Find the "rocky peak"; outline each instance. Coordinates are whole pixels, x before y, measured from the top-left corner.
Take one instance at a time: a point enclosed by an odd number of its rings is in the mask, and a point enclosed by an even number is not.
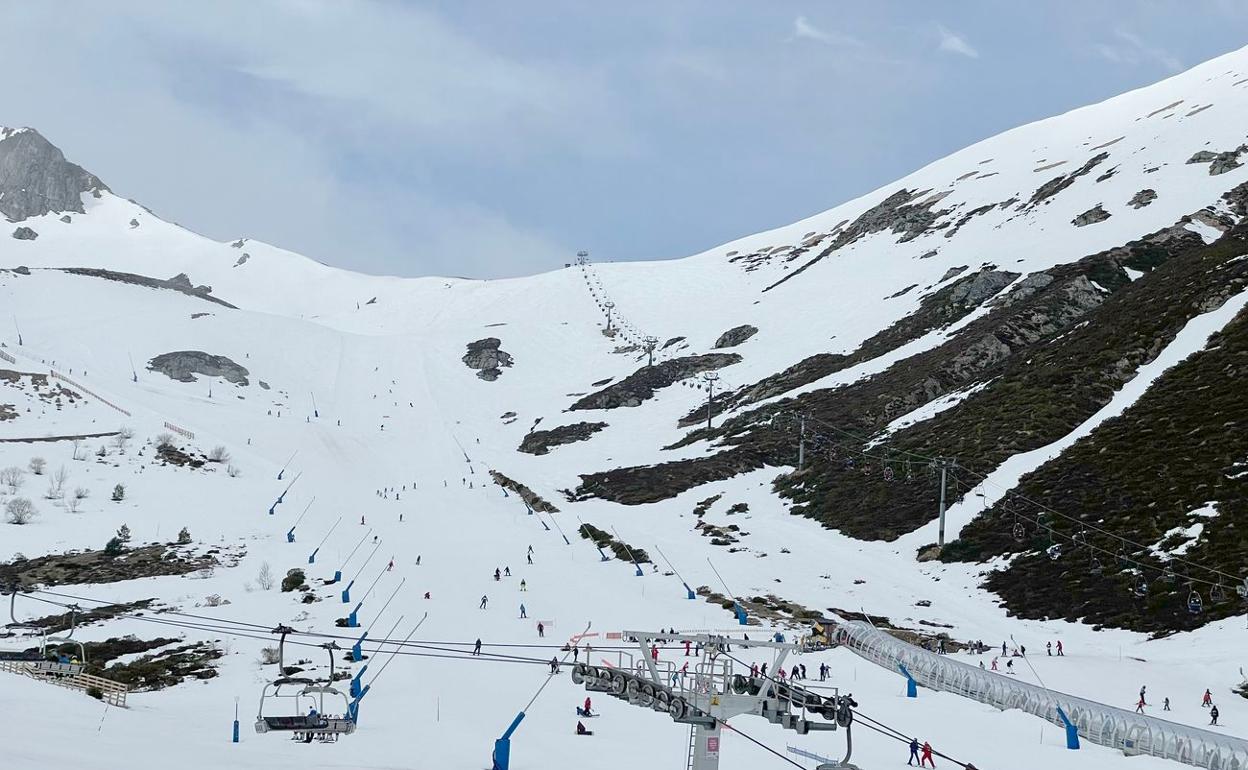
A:
[[[80,196],[85,192],[97,192],[109,189],[102,181],[77,165],[67,161],[61,151],[33,129],[0,129],[0,213],[13,222],[53,212],[84,212]]]

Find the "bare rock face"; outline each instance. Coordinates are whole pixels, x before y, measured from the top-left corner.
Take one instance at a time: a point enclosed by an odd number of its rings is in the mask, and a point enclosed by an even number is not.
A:
[[[734,347],[741,344],[753,336],[759,331],[757,327],[748,324],[738,326],[728,330],[719,336],[713,347],[716,349]]]
[[[593,434],[608,426],[606,422],[579,422],[573,424],[561,426],[548,430],[539,431],[535,430],[527,434],[520,445],[517,451],[537,455],[543,455],[548,453],[552,447],[590,439]]]
[[[503,367],[509,367],[513,365],[513,360],[510,354],[500,350],[501,341],[497,338],[490,337],[467,344],[467,351],[461,360],[469,367],[477,370],[477,377],[490,382],[497,380]]]
[[[1097,206],[1084,212],[1073,219],[1071,223],[1077,227],[1081,227],[1107,220],[1111,215],[1103,209],[1102,205],[1098,204]]]
[[[614,384],[583,397],[570,406],[569,410],[606,409],[640,406],[642,402],[653,397],[657,390],[670,386],[680,380],[737,363],[742,360],[740,355],[733,353],[712,353],[699,356],[691,356],[672,359],[644,367]]]
[[[53,212],[70,212],[85,213],[80,196],[86,192],[97,192],[108,189],[101,180],[78,166],[67,161],[61,151],[32,129],[2,129],[0,133],[0,214],[13,221],[19,221]]]
[[[183,382],[197,382],[196,374],[213,377],[221,377],[237,385],[244,386],[248,385],[248,370],[226,357],[214,355],[201,351],[177,351],[156,356],[148,362],[148,369],[166,374],[172,379]]]
[[[1128,202],[1129,205],[1136,209],[1142,208],[1152,203],[1157,197],[1156,191],[1151,189],[1143,189],[1136,193]]]
[[[13,238],[19,240],[27,240],[32,241],[38,238],[38,233],[29,227],[23,226],[15,229],[12,235]]]

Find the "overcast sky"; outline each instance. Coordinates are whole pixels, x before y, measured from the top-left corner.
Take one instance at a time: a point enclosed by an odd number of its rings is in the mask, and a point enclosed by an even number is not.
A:
[[[810,215],[875,188],[978,139],[1152,82],[1248,43],[1248,0],[817,1],[689,0],[444,0],[217,0],[210,3],[114,0],[3,1],[0,58],[7,76],[0,107],[0,125],[34,127],[123,196],[136,199],[162,216],[217,239],[256,237],[335,265],[375,273],[510,276],[558,267],[583,247],[598,261],[679,257]]]

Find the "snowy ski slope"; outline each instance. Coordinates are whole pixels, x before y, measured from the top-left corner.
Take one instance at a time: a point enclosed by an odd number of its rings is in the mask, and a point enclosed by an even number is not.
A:
[[[0,306],[21,325],[0,335],[18,373],[61,372],[131,414],[125,415],[94,398],[60,408],[0,384],[0,401],[23,407],[0,425],[0,440],[135,430],[131,448],[74,460],[70,442],[0,443],[0,468],[41,456],[92,492],[77,514],[42,496],[44,480],[28,477],[24,490],[41,514],[26,526],[0,525],[0,559],[102,545],[125,522],[138,542],[167,541],[187,526],[200,548],[244,546],[243,562],[212,574],[57,587],[55,591],[109,602],[147,598],[236,625],[237,635],[125,617],[79,630],[82,638],[175,636],[216,641],[225,653],[216,678],[131,696],[128,710],[112,709],[74,693],[0,673],[0,704],[10,716],[0,743],[8,767],[164,767],[172,756],[185,768],[488,768],[491,744],[545,679],[551,649],[586,627],[601,635],[627,628],[736,629],[718,605],[686,600],[679,579],[617,561],[605,562],[575,534],[578,517],[639,547],[666,552],[688,583],[724,593],[707,557],[739,596],[774,594],[812,608],[862,609],[907,627],[936,628],[997,647],[1010,637],[1030,649],[1018,678],[1129,709],[1143,683],[1154,702],[1170,696],[1174,722],[1205,725],[1200,693],[1212,687],[1228,734],[1248,736],[1248,702],[1230,693],[1243,664],[1243,617],[1165,639],[1074,624],[1011,619],[978,587],[984,567],[913,562],[914,547],[932,538],[924,529],[891,543],[857,541],[790,514],[770,492],[771,468],[695,489],[667,502],[625,508],[598,500],[567,504],[559,493],[584,472],[701,454],[705,445],[658,453],[684,433],[675,422],[697,404],[697,393],[670,387],[640,408],[560,415],[590,383],[636,370],[636,357],[617,354],[575,268],[504,281],[359,276],[262,243],[216,244],[106,192],[66,225],[56,213],[24,222],[40,234],[34,242],[0,237],[0,268],[31,267],[30,275],[0,271]],[[745,360],[720,372],[727,385],[744,385],[820,351],[844,352],[919,306],[919,290],[884,300],[912,283],[932,287],[952,267],[990,263],[1025,275],[1167,227],[1245,181],[1248,168],[1211,176],[1207,164],[1185,163],[1196,152],[1238,148],[1248,107],[1248,50],[1231,53],[1154,86],[994,137],[836,209],[681,260],[596,266],[620,313],[649,335],[687,337],[691,352],[705,352],[724,329],[750,322],[761,331],[737,350]],[[334,623],[348,612],[332,588],[315,588],[322,601],[300,605],[292,594],[256,589],[256,574],[266,561],[278,576],[299,565],[340,518],[308,579],[329,577],[360,539],[381,541],[371,562],[348,564],[369,636],[404,635],[427,612],[416,638],[430,645],[394,659],[362,704],[359,731],[335,745],[304,746],[249,730],[260,691],[275,669],[257,661],[274,625],[353,637]],[[979,768],[1124,768],[1129,759],[1102,747],[1068,753],[1058,730],[1020,712],[1002,712],[941,692],[905,699],[903,679],[835,649],[799,659],[813,672],[823,660],[865,713]],[[574,708],[586,695],[563,675],[543,693],[516,734],[515,768],[672,767],[683,761],[688,732],[665,716],[599,698],[593,738],[576,738]],[[900,188],[937,194],[953,222],[980,206],[1020,198],[970,219],[949,239],[939,229],[902,243],[891,230],[865,235],[768,291],[831,243],[838,223],[855,218]],[[1095,421],[1126,408],[1162,370],[1203,347],[1248,299],[1242,295],[1195,320]],[[227,447],[242,475],[156,466],[147,445],[169,422],[194,432],[189,448]],[[185,384],[144,368],[149,358],[177,349],[227,356],[250,371],[246,387],[209,377]],[[166,279],[183,272],[238,310],[172,292],[37,268],[98,267]],[[610,423],[592,439],[531,457],[515,449],[537,418],[543,429],[584,419]],[[733,725],[781,752],[787,743],[833,757],[844,752],[841,732],[798,736],[744,717]],[[495,383],[482,381],[460,359],[467,343],[491,335],[516,359]],[[705,518],[747,530],[740,553],[712,547],[693,527],[696,502],[722,492]],[[853,759],[862,767],[892,766],[905,756],[904,745],[857,728]],[[540,517],[487,481],[490,468],[521,481],[564,510]],[[779,767],[781,761],[729,732],[724,739],[723,768]],[[1104,151],[1109,157],[1046,203],[1021,211],[1035,189]],[[992,478],[991,496],[1059,449],[1019,458]],[[732,257],[813,242],[790,263],[781,250],[749,272]],[[825,387],[878,371],[904,354],[894,353],[807,387]],[[23,598],[19,619],[61,612],[60,608]],[[1100,203],[1112,217],[1076,228],[1071,220]],[[1153,204],[1136,210],[1125,202],[1145,187],[1159,192]],[[237,697],[244,729],[240,745],[228,742]],[[295,474],[302,474],[272,517],[266,512]],[[939,344],[947,330],[909,344],[906,352]],[[1044,657],[1045,642],[1062,639],[1067,655]],[[284,535],[309,503],[292,545]],[[124,502],[107,499],[117,482],[128,487]],[[1138,756],[1132,768],[1171,766]],[[954,528],[975,512],[954,507]],[[495,583],[494,568],[511,567],[512,577]],[[200,607],[214,593],[230,604]],[[319,665],[322,650],[298,650]],[[480,637],[486,656],[467,655]],[[738,501],[750,512],[727,516]]]

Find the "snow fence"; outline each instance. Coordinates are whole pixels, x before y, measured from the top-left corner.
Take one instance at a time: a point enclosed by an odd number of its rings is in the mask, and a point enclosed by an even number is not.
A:
[[[929,689],[950,692],[1002,709],[1018,709],[1065,727],[1058,713],[1059,707],[1078,728],[1080,737],[1098,744],[1118,749],[1129,755],[1155,756],[1211,770],[1248,770],[1248,741],[1202,729],[1179,724],[1054,691],[984,670],[910,645],[863,621],[836,623],[835,642],[871,662],[898,673],[903,666],[917,683]]]

